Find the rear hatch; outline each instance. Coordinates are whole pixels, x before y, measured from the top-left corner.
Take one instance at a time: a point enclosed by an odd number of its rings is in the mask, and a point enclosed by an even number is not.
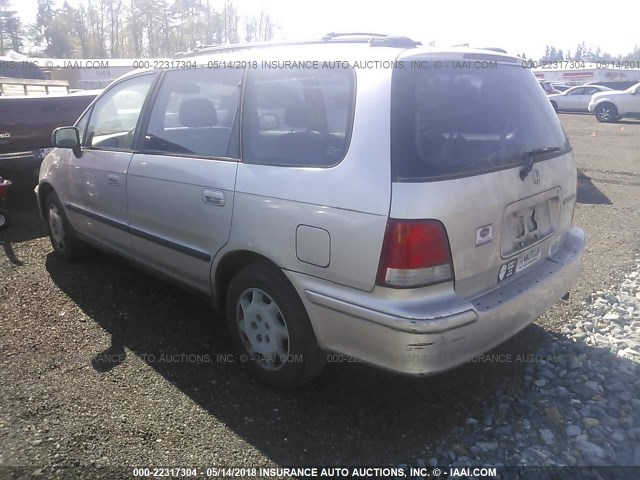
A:
[[[571,148],[557,116],[533,74],[512,57],[482,53],[456,53],[447,55],[420,54],[403,59],[404,68],[395,70],[392,85],[392,200],[390,217],[401,219],[435,219],[442,223],[448,236],[456,292],[468,298],[486,292],[501,283],[513,281],[557,250],[572,221],[576,189],[576,168]]]

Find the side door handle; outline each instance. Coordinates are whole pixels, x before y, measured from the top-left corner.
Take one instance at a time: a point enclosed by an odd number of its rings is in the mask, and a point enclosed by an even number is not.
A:
[[[219,206],[224,206],[226,202],[226,198],[224,192],[220,190],[204,189],[202,194],[202,198],[205,203],[211,204]]]

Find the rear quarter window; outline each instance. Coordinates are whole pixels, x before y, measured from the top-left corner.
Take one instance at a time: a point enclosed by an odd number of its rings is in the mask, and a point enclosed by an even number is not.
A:
[[[426,181],[467,176],[512,167],[522,162],[523,155],[530,150],[541,148],[557,148],[554,157],[571,149],[561,125],[546,95],[531,72],[519,66],[496,63],[493,68],[460,67],[459,63],[443,62],[440,68],[394,70],[392,86],[392,167],[395,181]]]
[[[347,150],[352,128],[355,92],[355,75],[352,69],[335,70],[322,69],[285,68],[276,70],[260,69],[249,71],[245,94],[243,120],[243,160],[249,163],[299,167],[327,167],[335,165],[341,161]]]

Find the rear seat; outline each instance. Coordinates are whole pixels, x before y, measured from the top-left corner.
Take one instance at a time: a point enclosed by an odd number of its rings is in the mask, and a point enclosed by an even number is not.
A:
[[[181,146],[195,154],[205,156],[226,156],[231,132],[231,128],[218,126],[218,116],[214,103],[206,98],[192,98],[182,101],[179,112],[179,119],[180,125],[187,128],[170,129],[166,130],[164,137],[169,141]]]
[[[314,130],[312,119],[313,113],[312,106],[306,102],[293,102],[287,108],[285,114],[285,122],[293,131],[276,137],[269,138],[273,143],[273,153],[275,158],[280,161],[298,163],[305,159],[311,166],[324,158],[324,136],[318,131]]]

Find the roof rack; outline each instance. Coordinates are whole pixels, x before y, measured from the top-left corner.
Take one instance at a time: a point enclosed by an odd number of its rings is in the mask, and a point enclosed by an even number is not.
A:
[[[497,47],[481,47],[481,49],[486,50],[493,51],[506,54],[507,52],[505,49]]]
[[[331,32],[322,37],[320,40],[315,40],[291,42],[260,42],[245,44],[219,45],[206,45],[190,51],[180,52],[174,55],[174,58],[178,58],[210,54],[225,53],[244,50],[289,46],[314,45],[332,43],[365,43],[373,47],[412,48],[422,45],[422,43],[403,36],[390,36],[385,34],[356,32],[350,33],[341,33]]]
[[[329,41],[341,37],[388,37],[388,35],[384,34],[364,32],[343,32],[345,33],[330,32],[322,37],[322,41]]]
[[[493,51],[506,54],[507,52],[505,49],[497,47],[471,47],[472,48],[476,48],[482,50],[486,50]],[[452,46],[454,47],[470,47],[469,43],[461,43],[463,44],[458,44]]]
[[[367,43],[373,47],[413,48],[422,45],[420,41],[415,41],[405,36],[393,36],[384,34],[364,32],[349,32],[341,33],[331,32],[322,37],[322,42],[326,43],[329,42],[362,43]]]

